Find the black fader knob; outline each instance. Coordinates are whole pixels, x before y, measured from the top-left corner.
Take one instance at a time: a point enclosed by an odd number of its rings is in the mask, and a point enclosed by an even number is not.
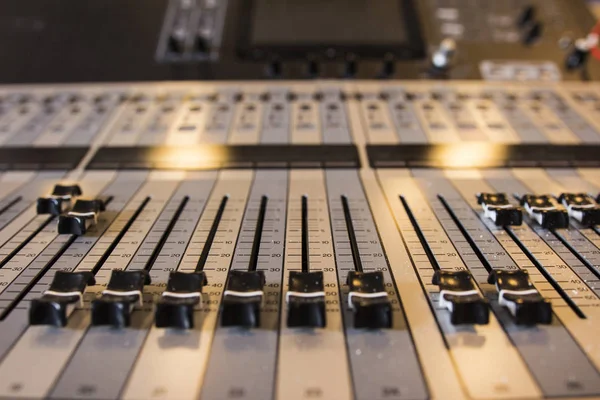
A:
[[[388,328],[392,327],[392,314],[391,305],[385,287],[384,277],[382,271],[370,272],[364,272],[350,271],[348,275],[347,282],[349,289],[348,303],[350,308],[354,314],[354,328],[369,328],[373,329]]]
[[[192,329],[194,326],[194,308],[201,302],[202,289],[207,283],[207,279],[204,272],[194,272],[190,273],[178,272],[171,272],[168,281],[166,289],[162,294],[161,299],[156,303],[155,318],[155,326],[163,328]]]
[[[439,296],[439,305],[451,312],[451,323],[455,325],[462,324],[488,324],[489,320],[489,309],[488,304],[476,286],[473,278],[470,272],[465,270],[453,271],[437,270],[433,276],[432,283],[439,286],[440,291]]]
[[[73,272],[57,271],[49,288],[43,293],[42,297],[32,300],[29,311],[29,323],[32,325],[49,325],[59,327],[64,327],[67,323],[67,308],[83,301],[83,293],[87,285],[91,285],[95,284],[94,275],[90,272]]]
[[[600,224],[600,206],[592,197],[585,193],[563,193],[559,196],[558,200],[567,210],[568,215],[585,226],[592,226]]]
[[[532,219],[536,221],[545,229],[556,229],[567,228],[569,223],[569,216],[566,210],[560,205],[556,201],[553,196],[547,195],[532,195],[528,194],[521,197],[520,202],[521,204]]]
[[[99,199],[89,200],[78,199],[72,209],[65,215],[60,215],[58,222],[58,234],[71,234],[79,236],[85,234],[89,228],[97,223],[98,214],[103,211],[105,211],[105,205],[104,201]]]
[[[150,279],[148,273],[143,270],[129,271],[113,270],[107,288],[102,292],[102,296],[92,302],[91,313],[91,325],[109,325],[117,328],[121,328],[129,326],[133,309],[136,304],[142,305],[143,299],[143,291],[144,285],[150,283]]]
[[[542,297],[530,280],[528,272],[524,270],[495,270],[490,273],[487,283],[495,284],[499,295],[498,300],[499,304],[507,308],[514,318],[517,325],[551,324],[552,320],[552,310],[550,302]]]
[[[51,194],[46,197],[41,197],[37,199],[37,214],[59,215],[65,212],[70,206],[73,197],[80,196],[82,193],[81,188],[77,185],[64,185],[58,184],[55,185]]]
[[[289,287],[286,295],[287,311],[287,327],[326,327],[325,298],[323,275],[322,271],[310,272],[303,272],[291,271],[289,275]]]
[[[482,207],[484,211],[484,216],[491,220],[498,226],[516,226],[521,225],[523,220],[522,209],[509,203],[508,196],[504,193],[478,193],[477,198],[478,202]]]
[[[247,271],[235,270],[230,272],[229,277],[223,299],[221,326],[235,326],[251,328],[260,326],[260,311],[263,297],[264,297],[263,289],[265,284],[265,277],[263,271]]]

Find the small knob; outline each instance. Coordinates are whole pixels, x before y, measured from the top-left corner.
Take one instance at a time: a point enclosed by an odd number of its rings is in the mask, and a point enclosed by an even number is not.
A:
[[[307,58],[306,71],[308,76],[312,78],[317,78],[320,74],[320,65],[318,60],[316,56],[314,55],[308,55]]]
[[[535,17],[536,11],[535,7],[533,5],[529,5],[525,7],[524,7],[522,11],[519,15],[516,22],[518,27],[522,28],[533,21]]]
[[[346,56],[344,70],[344,76],[348,78],[352,78],[356,75],[357,71],[357,56],[351,53]]]
[[[209,51],[209,40],[204,36],[200,34],[196,36],[194,46],[196,51],[201,54],[207,54]]]
[[[575,41],[575,44],[573,49],[567,56],[565,63],[567,69],[572,70],[581,68],[586,62],[588,57],[590,48],[588,43],[586,39],[581,38]]]
[[[280,59],[276,57],[270,60],[267,65],[267,75],[272,78],[277,78],[281,77],[282,73],[282,64]]]
[[[432,56],[431,62],[434,67],[440,70],[446,70],[451,66],[456,54],[456,43],[453,39],[447,38],[442,41],[438,49]]]
[[[394,55],[389,53],[384,56],[382,67],[381,76],[384,78],[389,78],[393,77],[395,73],[396,61]]]
[[[181,54],[185,52],[185,49],[187,33],[184,29],[175,29],[171,34],[168,39],[168,50],[173,53]]]

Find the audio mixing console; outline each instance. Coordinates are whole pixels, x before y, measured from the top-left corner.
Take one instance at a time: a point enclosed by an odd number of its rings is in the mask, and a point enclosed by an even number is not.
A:
[[[311,83],[189,83],[26,86],[0,87],[0,398],[55,399],[483,399],[600,398],[600,198],[600,86],[591,83],[528,84],[316,81]]]

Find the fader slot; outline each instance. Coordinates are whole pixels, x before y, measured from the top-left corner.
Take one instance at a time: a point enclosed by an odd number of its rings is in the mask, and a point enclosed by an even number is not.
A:
[[[339,285],[341,293],[347,347],[356,399],[384,399],[389,397],[419,399],[429,397],[424,378],[419,372],[420,367],[413,341],[390,269],[386,259],[372,215],[360,181],[355,171],[326,171],[327,190]],[[368,289],[375,286],[380,279],[384,297],[365,297],[375,303],[365,305],[361,315],[349,305],[349,293],[348,280],[353,271],[358,272],[356,279],[359,284],[367,286],[363,292],[375,296],[379,294]],[[356,317],[365,320],[362,326],[356,327]],[[380,373],[374,374],[372,370],[374,365],[381,366]],[[378,350],[386,347],[385,354]]]
[[[246,207],[231,267],[230,275],[236,271],[244,273],[254,270],[263,274],[265,279],[260,312],[260,325],[256,327],[219,326],[215,333],[201,396],[208,399],[225,397],[243,393],[248,398],[272,398],[276,372],[280,309],[282,305],[283,253],[284,249],[288,183],[288,170],[262,170],[255,172],[255,177]],[[227,381],[221,379],[224,374],[232,378]],[[230,345],[234,340],[237,344],[234,348]],[[261,243],[256,247],[258,237]]]
[[[282,308],[276,385],[276,397],[290,399],[302,399],[309,395],[342,399],[351,399],[349,368],[344,338],[337,281],[329,221],[324,173],[319,170],[291,170],[290,175],[290,182],[287,218],[283,289],[282,298],[285,299],[289,290],[288,286],[291,272],[300,272],[302,268],[302,199],[305,195],[309,240],[308,249],[311,272],[323,272],[323,283],[325,287],[326,317],[326,326],[322,328],[295,328],[287,326],[288,314],[287,307]]]

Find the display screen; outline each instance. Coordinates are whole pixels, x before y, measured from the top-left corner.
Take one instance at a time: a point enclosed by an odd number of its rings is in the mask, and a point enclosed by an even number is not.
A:
[[[274,52],[278,54],[302,56],[309,52],[316,53],[324,52],[336,53],[352,52],[359,56],[378,56],[390,52],[401,58],[411,58],[422,51],[419,31],[417,27],[416,18],[411,1],[405,0],[253,0],[249,12],[250,22],[246,40],[247,47],[265,53]]]

